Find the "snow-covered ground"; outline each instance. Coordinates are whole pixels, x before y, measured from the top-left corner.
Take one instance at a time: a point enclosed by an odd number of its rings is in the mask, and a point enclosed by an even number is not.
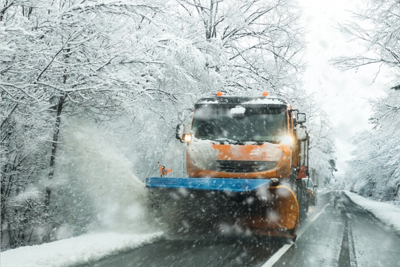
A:
[[[344,191],[347,196],[350,197],[353,202],[367,210],[373,214],[377,218],[387,225],[392,227],[400,235],[400,208],[390,204],[379,202],[366,198],[354,193],[348,191]]]
[[[88,234],[73,238],[61,240],[40,245],[23,247],[6,251],[1,253],[1,267],[42,267],[47,266],[57,267],[78,265],[96,261],[102,258],[125,251],[162,239],[163,232],[155,232],[157,233],[145,234],[107,233],[96,233]]]

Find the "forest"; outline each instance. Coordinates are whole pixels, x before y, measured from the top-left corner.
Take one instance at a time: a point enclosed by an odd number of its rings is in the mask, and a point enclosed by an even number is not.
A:
[[[329,117],[314,99],[302,86],[302,77],[306,64],[303,59],[307,45],[303,37],[306,31],[301,8],[295,1],[285,0],[164,0],[147,1],[143,0],[3,0],[0,7],[0,37],[1,156],[1,250],[53,241],[81,234],[101,226],[105,219],[97,213],[105,206],[93,199],[112,200],[115,195],[141,195],[126,184],[139,183],[151,175],[158,175],[157,161],[173,169],[175,175],[184,175],[184,150],[175,137],[178,112],[191,107],[199,97],[214,95],[218,90],[228,95],[260,95],[265,91],[272,95],[284,97],[296,108],[307,114],[307,126],[311,137],[310,150],[310,162],[323,187],[347,188],[369,196],[391,201],[400,181],[400,140],[398,136],[400,124],[399,55],[399,4],[395,1],[372,1],[363,14],[355,14],[353,23],[343,25],[343,30],[365,43],[367,53],[335,59],[331,63],[344,70],[357,68],[370,64],[383,64],[393,70],[393,83],[385,98],[373,101],[374,116],[370,119],[374,126],[372,130],[360,133],[351,140],[356,146],[350,172],[341,181],[335,178],[335,131],[330,124]],[[129,203],[133,198],[122,198]],[[95,189],[103,190],[100,195]],[[369,28],[363,28],[365,21]]]

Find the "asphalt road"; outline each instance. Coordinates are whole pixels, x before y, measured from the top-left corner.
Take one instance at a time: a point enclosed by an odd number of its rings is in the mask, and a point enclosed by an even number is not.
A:
[[[265,267],[270,266],[336,266],[357,266],[361,267],[374,266],[400,266],[400,237],[392,232],[370,214],[357,206],[344,194],[340,192],[331,192],[319,195],[317,206],[311,207],[308,218],[298,229],[298,240],[292,244],[286,244],[274,239],[246,238],[207,238],[196,240],[165,240],[144,246],[122,254],[113,256],[87,266],[97,267],[150,266],[259,266]]]

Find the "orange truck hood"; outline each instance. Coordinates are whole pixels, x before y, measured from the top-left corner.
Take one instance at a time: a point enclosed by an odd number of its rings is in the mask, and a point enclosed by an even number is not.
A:
[[[284,177],[288,176],[287,171],[290,165],[290,149],[286,149],[280,144],[265,143],[258,145],[253,142],[248,142],[243,145],[229,144],[219,144],[214,141],[194,139],[189,145],[187,151],[187,169],[189,177],[214,177],[237,178],[261,178]],[[238,164],[242,164],[245,162],[258,162],[270,162],[273,166],[267,170],[242,173],[234,172],[224,171],[219,168],[220,164],[225,161],[235,165],[234,161],[238,161]],[[281,173],[278,171],[284,167],[286,173]]]
[[[282,155],[282,151],[278,145],[267,143],[260,145],[231,145],[233,144],[225,145],[213,144],[212,148],[219,151],[218,156],[218,160],[228,160],[251,161],[279,161]]]

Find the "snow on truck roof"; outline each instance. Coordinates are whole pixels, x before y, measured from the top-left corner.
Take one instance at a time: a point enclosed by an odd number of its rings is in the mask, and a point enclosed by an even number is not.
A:
[[[196,105],[201,104],[243,104],[247,105],[258,104],[264,105],[262,104],[275,105],[288,105],[288,102],[282,98],[276,97],[254,97],[234,96],[221,96],[217,97],[211,97],[199,99],[196,103]]]

